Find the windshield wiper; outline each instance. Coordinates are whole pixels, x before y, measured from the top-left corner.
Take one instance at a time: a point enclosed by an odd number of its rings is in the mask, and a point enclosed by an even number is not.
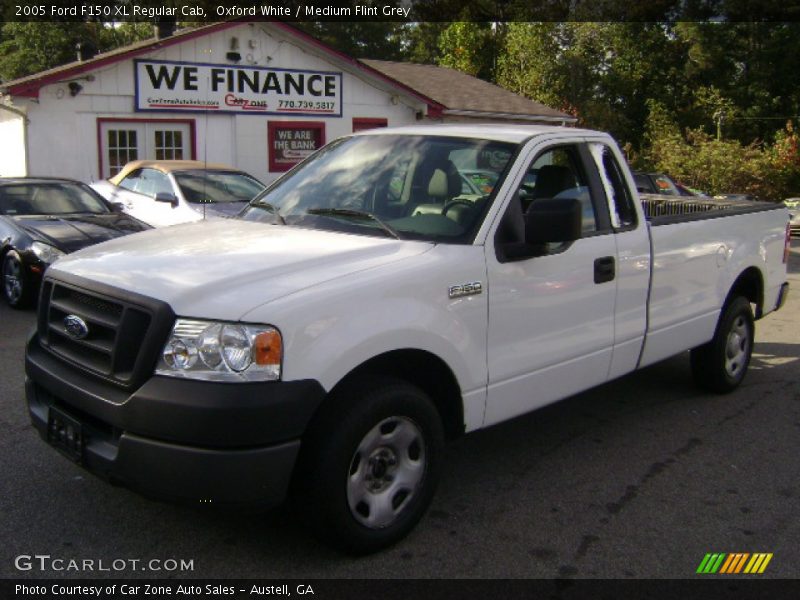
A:
[[[282,225],[286,225],[286,222],[283,216],[281,215],[276,207],[270,203],[266,201],[252,201],[248,204],[251,206],[254,206],[265,209],[276,217],[276,220]]]
[[[399,232],[395,229],[370,212],[351,209],[333,208],[311,208],[306,211],[307,214],[327,216],[336,216],[353,217],[371,220],[378,224],[383,230],[396,239],[401,240],[402,238]]]

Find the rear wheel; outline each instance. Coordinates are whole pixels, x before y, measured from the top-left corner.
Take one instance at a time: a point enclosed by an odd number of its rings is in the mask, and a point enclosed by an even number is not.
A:
[[[31,285],[27,276],[21,259],[18,253],[11,249],[2,260],[2,283],[3,295],[7,303],[14,308],[24,308],[30,305],[32,296]]]
[[[311,525],[315,534],[327,543],[345,551],[359,554],[377,551],[404,538],[420,519],[431,502],[439,475],[444,436],[440,417],[432,402],[421,390],[403,381],[368,380],[340,391],[312,426],[302,452],[297,479],[303,518]]]
[[[755,325],[750,303],[745,297],[736,297],[727,304],[720,317],[714,337],[709,343],[692,350],[691,355],[692,372],[696,382],[705,389],[719,393],[730,392],[740,385],[746,374],[753,350]]]

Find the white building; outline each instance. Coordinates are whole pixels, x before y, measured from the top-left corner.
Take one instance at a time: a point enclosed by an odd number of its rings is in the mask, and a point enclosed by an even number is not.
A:
[[[234,165],[267,182],[327,141],[363,128],[409,124],[422,120],[514,120],[566,123],[574,122],[574,118],[457,71],[425,65],[356,60],[281,22],[229,22],[214,24],[142,42],[0,85],[0,176],[60,176],[89,181],[114,175],[128,160],[184,158]]]

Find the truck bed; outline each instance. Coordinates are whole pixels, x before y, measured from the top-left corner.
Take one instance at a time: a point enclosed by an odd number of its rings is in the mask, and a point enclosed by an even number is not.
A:
[[[758,318],[774,310],[784,276],[782,261],[788,217],[782,205],[764,202],[721,202],[698,199],[670,199],[648,196],[641,199],[648,220],[652,254],[650,299],[648,305],[648,337],[639,366],[651,364],[679,352],[689,345],[698,346],[712,339],[721,308],[734,284],[742,276],[750,277],[754,286],[760,288],[760,299],[754,312]]]

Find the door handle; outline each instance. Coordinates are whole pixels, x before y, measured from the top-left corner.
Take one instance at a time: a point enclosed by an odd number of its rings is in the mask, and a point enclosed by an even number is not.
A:
[[[605,257],[597,258],[594,262],[594,283],[597,284],[608,282],[615,279],[615,258],[612,256],[607,256]]]

